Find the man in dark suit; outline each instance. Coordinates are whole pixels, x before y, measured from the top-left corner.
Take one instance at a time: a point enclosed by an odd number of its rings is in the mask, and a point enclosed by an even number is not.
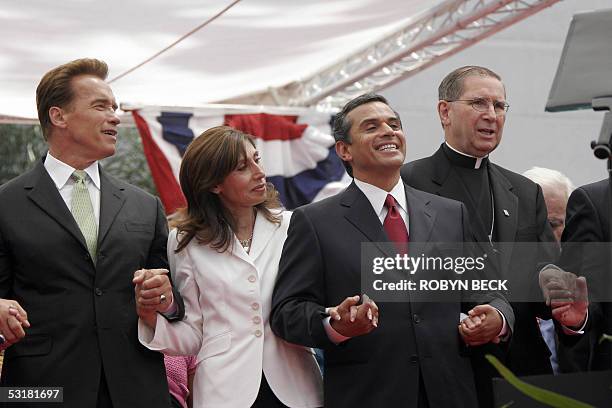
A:
[[[162,356],[143,347],[137,338],[137,318],[132,279],[135,271],[141,268],[167,268],[166,248],[167,225],[161,204],[158,199],[135,187],[113,178],[100,168],[97,161],[114,154],[119,121],[114,95],[106,83],[107,67],[104,61],[81,59],[56,67],[43,77],[37,89],[37,106],[43,133],[49,148],[47,155],[32,170],[0,187],[0,297],[4,299],[0,313],[1,327],[11,326],[12,345],[6,349],[0,385],[27,387],[42,386],[63,388],[63,407],[166,408],[170,405]],[[183,309],[180,298],[174,295],[167,274],[146,271],[147,279],[138,283],[148,290],[146,302],[157,304],[156,311],[167,311],[172,304],[174,318],[182,317]],[[26,332],[21,337],[15,325],[15,318],[19,318]]]
[[[566,225],[562,237],[562,245],[563,249],[560,264],[565,269],[586,277],[591,287],[589,296],[594,301],[589,307],[589,320],[586,337],[571,343],[561,341],[559,347],[568,357],[560,362],[563,371],[612,370],[612,341],[600,341],[603,334],[612,335],[612,275],[610,271],[612,249],[610,245],[610,212],[612,208],[609,179],[600,181],[577,188],[571,195],[567,204]]]
[[[469,238],[466,209],[462,204],[409,188],[401,181],[399,172],[405,157],[406,145],[399,116],[380,95],[366,94],[351,100],[336,117],[334,124],[336,151],[355,180],[344,192],[317,203],[298,208],[293,214],[279,267],[279,274],[272,301],[271,327],[276,334],[290,342],[325,349],[325,407],[344,407],[415,406],[422,407],[475,407],[476,398],[469,359],[463,353],[466,344],[480,344],[497,340],[512,324],[512,311],[501,298],[488,297],[490,303],[473,307],[457,299],[426,303],[414,302],[409,293],[404,302],[373,302],[363,295],[361,281],[362,244],[396,242],[400,253],[408,241],[408,254],[415,243],[462,242]],[[459,316],[462,311],[471,315],[459,326]],[[394,254],[382,246],[381,252],[391,258]]]
[[[547,220],[547,213],[541,187],[526,178],[490,162],[489,155],[500,143],[508,107],[504,86],[499,75],[484,67],[467,66],[456,69],[445,77],[439,87],[438,113],[444,131],[445,141],[433,156],[405,164],[401,171],[403,180],[410,186],[430,193],[460,201],[467,207],[475,240],[481,243],[482,250],[503,277],[511,280],[510,296],[531,299],[542,299],[538,284],[538,272],[541,267],[556,260],[557,253],[553,234]],[[517,318],[509,348],[489,345],[472,355],[481,406],[493,405],[490,378],[496,373],[483,357],[485,352],[496,354],[518,375],[553,374],[549,359],[550,353],[540,333],[536,317],[551,318],[550,310],[543,301],[511,303]]]

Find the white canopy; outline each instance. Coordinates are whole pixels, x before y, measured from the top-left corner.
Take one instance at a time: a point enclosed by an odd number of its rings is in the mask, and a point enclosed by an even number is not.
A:
[[[149,105],[199,105],[282,85],[309,75],[364,47],[403,25],[412,17],[442,2],[438,0],[353,0],[349,1],[325,0],[281,1],[277,0],[242,0],[220,17],[159,57],[112,84],[116,96],[120,102],[141,103]],[[66,0],[55,2],[44,0],[15,1],[3,2],[0,11],[0,94],[0,114],[35,118],[35,89],[42,75],[53,67],[76,58],[91,57],[102,59],[110,65],[110,80],[133,67],[167,46],[229,5],[232,0],[184,0],[173,2],[165,0],[138,0],[120,1]]]
[[[303,79],[355,54],[399,27],[409,27],[420,13],[425,14],[452,0],[386,0],[305,0],[301,1],[243,0],[221,17],[157,59],[113,84],[118,101],[154,105],[200,106],[205,103],[231,99],[230,103],[267,104],[253,98],[240,100],[241,96]],[[578,185],[606,177],[605,162],[594,161],[589,142],[599,134],[603,114],[590,111],[547,114],[544,110],[572,15],[587,10],[610,8],[610,0],[565,0],[469,48],[455,54],[421,72],[382,91],[402,117],[409,142],[408,161],[431,154],[443,139],[435,108],[437,101],[437,85],[448,72],[462,65],[475,64],[486,66],[503,75],[511,106],[502,144],[494,153],[495,162],[520,173],[534,165],[561,170]],[[42,0],[5,0],[0,3],[0,122],[4,113],[35,118],[35,88],[42,75],[51,68],[69,60],[86,56],[104,59],[109,63],[113,77],[136,65],[173,42],[230,4],[233,0],[181,0],[170,2],[136,0],[95,2],[91,0],[68,0],[57,2]],[[503,12],[509,8],[508,0],[465,0],[465,4],[503,4]],[[535,0],[516,0],[516,4],[536,4]]]

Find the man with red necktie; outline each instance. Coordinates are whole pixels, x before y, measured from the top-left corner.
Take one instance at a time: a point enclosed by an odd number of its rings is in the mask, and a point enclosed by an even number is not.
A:
[[[463,204],[416,190],[404,184],[400,178],[400,170],[405,158],[406,145],[399,116],[381,95],[366,94],[349,101],[335,119],[334,132],[337,153],[354,181],[345,191],[328,199],[299,208],[293,214],[279,267],[279,274],[273,297],[271,323],[273,331],[287,341],[323,349],[325,354],[325,406],[342,407],[408,406],[413,407],[473,407],[477,405],[471,365],[464,352],[465,345],[495,342],[513,326],[513,312],[505,300],[490,296],[485,303],[474,307],[466,302],[374,302],[361,292],[361,244],[391,242],[396,246],[389,251],[383,244],[380,249],[390,257],[406,254],[413,243],[462,242],[469,240],[467,213]],[[471,317],[458,326],[460,312],[469,313]]]

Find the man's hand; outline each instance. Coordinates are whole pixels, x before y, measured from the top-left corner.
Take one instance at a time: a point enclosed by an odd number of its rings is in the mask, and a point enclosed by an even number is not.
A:
[[[577,277],[573,283],[574,287],[569,290],[560,289],[561,292],[565,292],[565,297],[563,293],[558,294],[553,292],[550,303],[552,310],[553,318],[568,328],[576,330],[584,324],[586,317],[589,303],[588,298],[588,289],[585,277]]]
[[[4,299],[0,299],[0,333],[3,337],[5,341],[0,345],[0,349],[3,349],[13,344],[18,342],[25,337],[26,334],[24,328],[29,328],[30,326],[26,311],[21,307],[17,301]]]
[[[156,315],[157,312],[164,312],[168,310],[173,300],[172,289],[168,275],[169,271],[166,269],[141,269],[134,273],[133,283],[135,284],[135,294],[137,314],[142,319],[151,327],[155,327]]]
[[[340,305],[333,307],[329,309],[331,327],[340,334],[347,337],[353,337],[363,335],[369,333],[378,326],[379,311],[377,306],[374,301],[364,296],[364,302],[358,306],[360,295],[346,298]]]
[[[584,324],[586,317],[589,303],[587,283],[585,277],[578,277],[573,273],[550,267],[542,270],[539,276],[539,282],[547,305],[551,306],[553,318],[563,325],[569,328],[579,328]]]
[[[467,345],[476,346],[491,342],[499,344],[500,340],[498,336],[503,326],[503,320],[499,312],[493,307],[489,305],[478,305],[468,312],[468,316],[459,324],[458,329],[460,334]]]

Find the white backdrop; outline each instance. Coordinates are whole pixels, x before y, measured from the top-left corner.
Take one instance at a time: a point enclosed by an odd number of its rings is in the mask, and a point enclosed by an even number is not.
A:
[[[310,0],[292,1],[270,0],[242,0],[220,17],[156,59],[113,83],[112,87],[119,101],[149,105],[195,106],[281,85],[312,74],[393,31],[402,26],[415,15],[441,2],[441,0]],[[77,58],[90,57],[102,59],[109,64],[109,79],[116,77],[169,45],[225,8],[233,0],[60,0],[0,0],[0,114],[35,117],[35,89],[42,75],[53,67]]]
[[[159,59],[113,84],[113,89],[120,102],[168,105],[197,106],[203,103],[282,84],[320,69],[373,41],[404,22],[413,14],[436,4],[442,0],[305,0],[301,2],[282,2],[278,0],[244,0],[222,17]],[[598,136],[603,114],[594,112],[544,113],[544,107],[556,69],[571,17],[575,12],[612,7],[612,0],[565,0],[382,92],[402,115],[409,143],[409,160],[431,154],[443,138],[435,110],[437,86],[446,73],[461,65],[478,64],[492,68],[503,77],[511,106],[501,147],[493,153],[492,160],[520,173],[534,165],[557,169],[565,173],[578,185],[606,177],[605,162],[593,159],[589,142]],[[184,0],[175,3],[162,0],[105,1],[85,0],[65,0],[60,2],[5,0],[0,4],[0,114],[36,117],[34,90],[42,74],[52,67],[72,59],[87,56],[105,59],[110,65],[112,77],[133,66],[202,22],[228,4],[230,0]]]

